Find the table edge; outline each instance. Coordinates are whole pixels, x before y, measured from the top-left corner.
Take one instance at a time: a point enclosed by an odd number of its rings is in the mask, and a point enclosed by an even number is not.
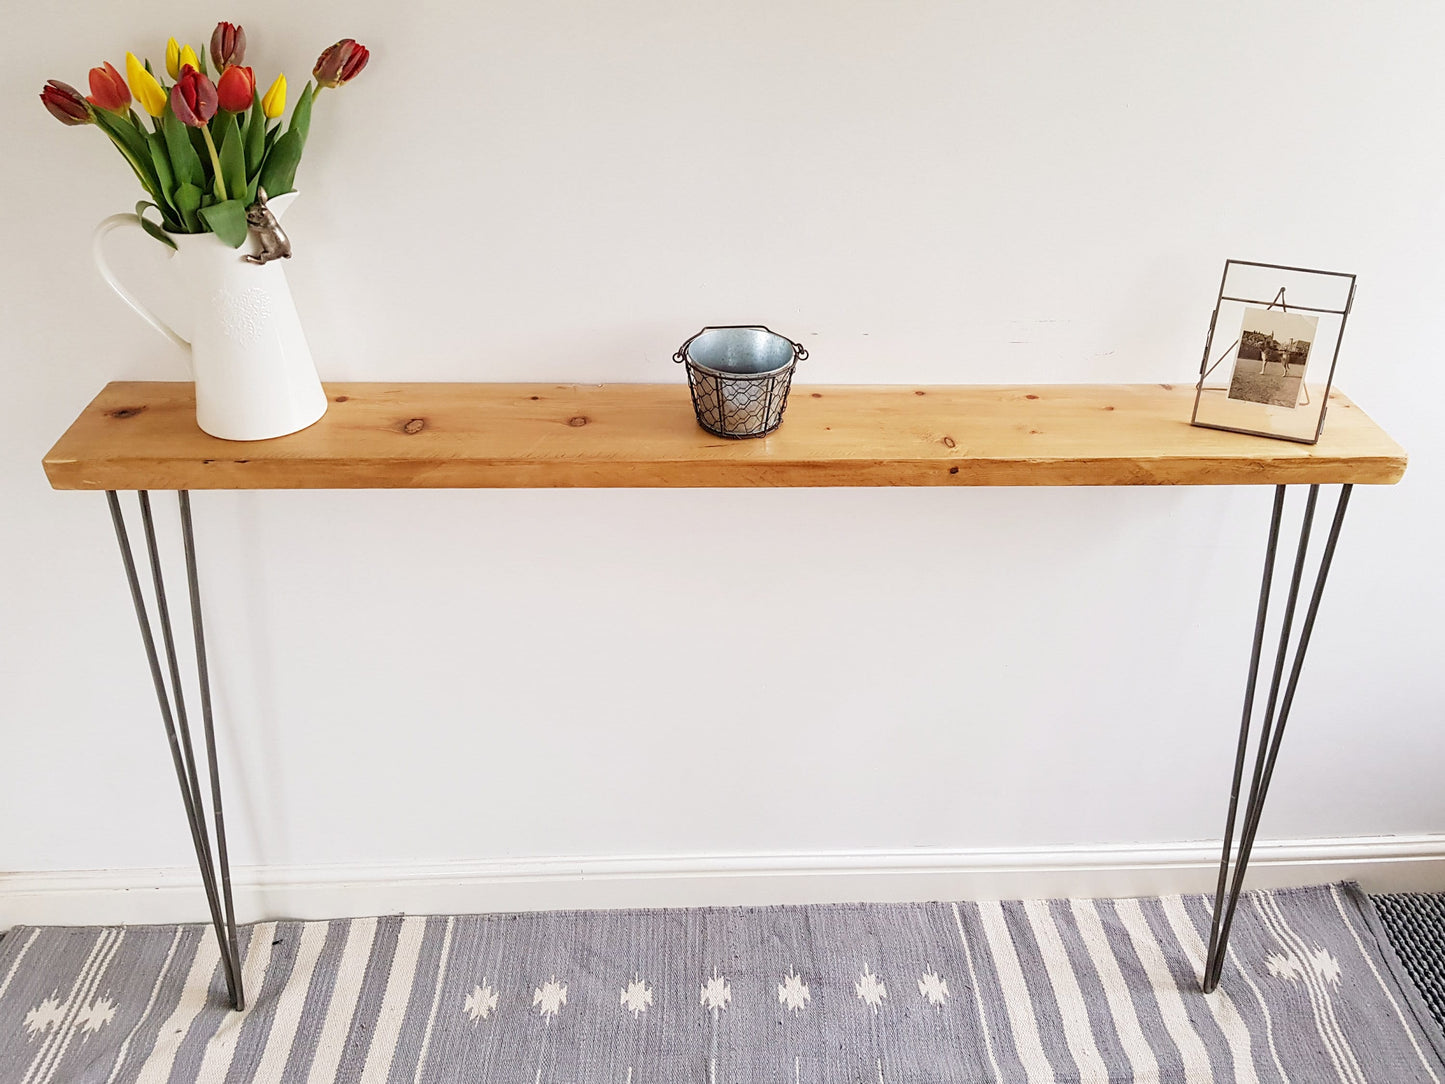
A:
[[[1188,461],[1193,472],[1217,472],[1219,478],[1185,479],[1149,476],[1148,457],[1049,456],[1025,458],[977,458],[953,465],[938,458],[894,458],[883,460],[719,460],[639,459],[629,464],[651,481],[597,480],[586,477],[596,464],[562,460],[522,462],[512,459],[489,462],[483,457],[419,465],[415,459],[369,458],[368,467],[414,468],[414,475],[394,482],[348,479],[349,461],[333,457],[310,460],[320,483],[275,482],[267,477],[268,469],[289,468],[288,461],[252,461],[242,456],[204,461],[217,467],[215,480],[184,487],[193,490],[324,490],[576,488],[976,488],[1008,486],[1026,488],[1090,486],[1338,484],[1391,485],[1400,482],[1408,468],[1409,454],[1341,391],[1335,388],[1331,395],[1358,412],[1394,446],[1395,454],[1286,460],[1270,465],[1270,478],[1260,478],[1258,467],[1243,459],[1202,457]],[[130,490],[136,487],[117,480],[144,470],[162,476],[170,460],[128,459],[111,466],[84,468],[62,449],[76,423],[115,388],[142,385],[186,386],[186,381],[109,381],[91,400],[42,459],[51,488],[58,491]],[[1183,387],[1159,383],[1117,384],[1032,384],[943,385],[885,384],[799,385],[834,390],[925,389],[1104,388]],[[400,385],[474,386],[482,383],[520,388],[593,389],[610,385],[578,382],[458,382],[334,381],[326,388],[394,388]],[[1116,466],[1116,476],[1086,481],[1063,480],[1069,469],[1098,468],[1101,463]],[[695,480],[671,481],[651,476],[681,464]],[[458,483],[453,476],[461,469],[493,479]],[[656,382],[614,383],[609,386],[667,387]],[[795,475],[820,475],[809,480],[794,480]]]

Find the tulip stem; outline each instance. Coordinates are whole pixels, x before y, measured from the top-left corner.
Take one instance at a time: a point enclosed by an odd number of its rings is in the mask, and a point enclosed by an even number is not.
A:
[[[214,172],[216,193],[222,202],[229,200],[226,189],[218,153],[207,125],[203,124],[200,129],[209,152]]]

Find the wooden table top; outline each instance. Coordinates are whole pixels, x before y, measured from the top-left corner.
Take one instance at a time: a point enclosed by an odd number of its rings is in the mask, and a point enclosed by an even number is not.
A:
[[[697,426],[685,384],[330,383],[328,414],[303,432],[260,442],[230,442],[204,435],[195,424],[193,385],[179,382],[118,382],[107,385],[44,458],[45,470],[53,488],[90,490],[1007,485],[1012,486],[1333,483],[1389,484],[1400,480],[1407,464],[1405,451],[1342,393],[1332,392],[1323,437],[1311,446],[1190,426],[1191,385],[794,386],[782,427],[766,438],[727,441]]]

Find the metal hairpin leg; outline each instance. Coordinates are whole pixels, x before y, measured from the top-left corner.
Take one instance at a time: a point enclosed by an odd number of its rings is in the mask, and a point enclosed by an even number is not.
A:
[[[1348,483],[1342,487],[1281,699],[1280,694],[1319,491],[1318,484],[1310,486],[1303,518],[1253,770],[1231,879],[1230,873],[1240,789],[1254,711],[1255,696],[1286,487],[1276,487],[1232,783],[1208,951],[1202,985],[1205,994],[1214,991],[1220,979],[1231,926],[1281,744],[1352,489]]]
[[[138,498],[170,683],[168,691],[117,492],[107,490],[107,498],[158,701],[205,890],[212,924],[217,936],[231,1005],[239,1010],[245,1005],[222,805],[189,496],[184,490],[178,493],[189,592],[215,830],[215,846],[213,850],[184,699],[179,665],[148,492],[139,491]]]

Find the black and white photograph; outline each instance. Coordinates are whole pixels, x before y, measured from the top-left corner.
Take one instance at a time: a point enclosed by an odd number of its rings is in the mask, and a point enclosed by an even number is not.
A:
[[[1315,338],[1318,320],[1315,316],[1272,309],[1246,308],[1244,315],[1228,395],[1232,399],[1292,409],[1298,404],[1310,350]]]

